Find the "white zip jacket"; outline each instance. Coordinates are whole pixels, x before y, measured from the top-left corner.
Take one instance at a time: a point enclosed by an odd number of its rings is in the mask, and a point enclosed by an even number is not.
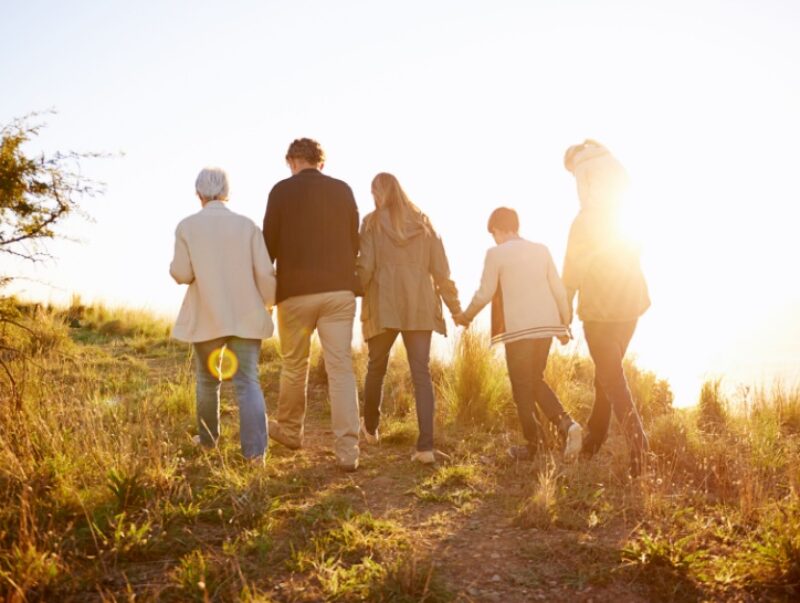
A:
[[[269,338],[273,333],[273,322],[266,308],[274,305],[276,283],[273,266],[267,251],[261,230],[249,218],[230,211],[222,201],[210,201],[200,211],[182,220],[176,229],[174,257],[170,266],[170,273],[177,283],[189,285],[172,333],[173,338],[188,342],[200,342],[227,336],[255,339]]]
[[[549,251],[544,245],[517,238],[491,248],[487,252],[480,286],[463,315],[471,321],[485,305],[492,301],[492,343],[509,343],[519,340],[562,336],[568,333],[569,308],[565,289]]]

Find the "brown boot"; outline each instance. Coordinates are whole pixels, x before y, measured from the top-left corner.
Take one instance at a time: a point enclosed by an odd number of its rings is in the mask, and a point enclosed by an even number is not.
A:
[[[268,438],[292,450],[296,450],[302,448],[302,442],[296,439],[286,436],[282,431],[280,426],[277,422],[269,420],[268,425]]]

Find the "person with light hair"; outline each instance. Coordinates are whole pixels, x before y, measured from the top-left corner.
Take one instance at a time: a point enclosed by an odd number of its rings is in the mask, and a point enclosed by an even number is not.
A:
[[[570,229],[563,271],[563,277],[571,313],[574,297],[578,294],[578,315],[582,322],[585,338],[595,366],[595,400],[587,426],[588,435],[584,440],[582,453],[585,458],[591,458],[606,440],[612,408],[629,444],[631,455],[630,472],[632,476],[639,476],[648,447],[648,441],[623,371],[623,359],[640,317],[650,305],[648,290],[640,264],[638,247],[623,234],[619,221],[621,206],[628,179],[625,169],[606,147],[588,138],[583,143],[569,147],[564,156],[564,166],[576,179],[580,210]]]
[[[328,381],[335,455],[339,467],[346,471],[356,471],[359,460],[359,426],[358,403],[352,357],[352,333],[356,306],[355,295],[359,288],[355,264],[358,251],[358,211],[352,191],[346,183],[322,174],[326,154],[316,140],[300,138],[291,143],[286,154],[286,161],[292,176],[275,184],[269,194],[263,227],[266,244],[271,256],[276,261],[278,325],[282,359],[278,405],[270,424],[270,437],[292,450],[303,446],[311,336],[316,329],[319,335]]]
[[[425,464],[434,464],[434,393],[429,367],[432,331],[447,335],[442,312],[442,299],[454,316],[461,312],[457,289],[450,276],[450,270],[441,239],[435,231],[429,219],[408,197],[395,176],[382,172],[372,180],[372,193],[376,209],[365,217],[360,233],[361,249],[358,261],[358,272],[365,292],[362,307],[362,332],[370,353],[364,389],[364,417],[361,423],[361,432],[367,443],[377,443],[383,382],[387,369],[390,351],[397,337],[401,335],[406,350],[414,388],[419,435],[412,460]]]
[[[225,172],[218,168],[204,168],[198,176],[194,187],[203,209],[181,221],[176,228],[174,256],[169,271],[176,283],[189,285],[172,332],[172,337],[192,344],[196,379],[196,401],[198,433],[194,441],[205,447],[213,447],[219,439],[219,413],[221,380],[233,379],[240,416],[240,439],[243,456],[253,463],[263,463],[268,441],[266,409],[258,373],[261,340],[273,334],[273,324],[267,308],[274,306],[276,283],[273,267],[260,230],[253,221],[228,209],[228,180]]]

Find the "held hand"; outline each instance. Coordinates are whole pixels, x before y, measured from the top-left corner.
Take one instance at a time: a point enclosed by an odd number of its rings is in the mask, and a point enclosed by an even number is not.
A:
[[[462,312],[457,314],[453,315],[453,319],[456,325],[464,327],[468,327],[471,321],[465,317],[464,313]]]
[[[563,345],[565,345],[569,343],[570,339],[571,338],[567,335],[562,335],[557,338],[559,342]]]

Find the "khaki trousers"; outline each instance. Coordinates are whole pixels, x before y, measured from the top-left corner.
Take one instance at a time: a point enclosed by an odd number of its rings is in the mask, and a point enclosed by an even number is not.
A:
[[[311,336],[315,328],[319,334],[328,380],[332,427],[335,438],[334,449],[338,463],[348,465],[358,460],[359,411],[351,345],[353,324],[355,315],[355,295],[349,291],[337,291],[291,297],[278,304],[278,327],[283,361],[280,379],[280,390],[275,421],[283,437],[299,446],[303,442]]]

